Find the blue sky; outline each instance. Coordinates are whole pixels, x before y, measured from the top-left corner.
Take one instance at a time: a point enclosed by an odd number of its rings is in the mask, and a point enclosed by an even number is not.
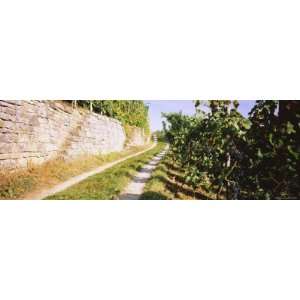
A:
[[[172,100],[155,100],[153,101],[145,101],[145,103],[149,104],[150,108],[149,113],[150,117],[151,129],[153,131],[162,129],[162,121],[161,112],[178,112],[182,111],[185,114],[193,115],[195,113],[195,109],[193,101],[185,100],[178,101]],[[240,102],[239,110],[246,118],[254,105],[256,101],[244,100]]]

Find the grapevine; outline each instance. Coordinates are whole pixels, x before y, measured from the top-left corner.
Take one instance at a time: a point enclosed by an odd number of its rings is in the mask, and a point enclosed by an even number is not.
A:
[[[213,100],[208,102],[209,112],[202,110],[203,103],[199,101],[194,102],[198,113],[194,116],[188,116],[178,113],[164,114],[164,129],[166,137],[170,145],[170,155],[174,163],[181,167],[185,174],[185,181],[195,190],[200,187],[208,189],[216,194],[216,198],[239,199],[294,199],[300,196],[300,130],[300,101],[284,101],[262,100],[257,101],[248,118],[243,117],[238,111],[239,101],[221,101]]]

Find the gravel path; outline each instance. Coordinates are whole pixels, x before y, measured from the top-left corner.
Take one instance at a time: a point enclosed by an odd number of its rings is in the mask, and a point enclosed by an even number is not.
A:
[[[39,200],[55,194],[64,190],[84,180],[89,177],[102,172],[121,162],[139,155],[144,153],[152,149],[156,146],[155,142],[153,145],[145,150],[136,153],[110,163],[104,165],[93,170],[71,178],[68,180],[49,189],[44,190],[37,192],[31,193],[26,196],[25,199],[35,200]]]
[[[146,182],[150,179],[151,175],[151,174],[155,169],[160,161],[166,153],[167,151],[167,147],[165,150],[156,156],[146,165],[141,169],[133,179],[131,182],[119,197],[119,200],[139,200],[141,195],[143,194],[144,189]]]

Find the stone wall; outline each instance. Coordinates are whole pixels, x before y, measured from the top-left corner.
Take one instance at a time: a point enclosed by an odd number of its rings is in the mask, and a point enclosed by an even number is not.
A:
[[[39,164],[56,157],[62,157],[66,159],[70,159],[83,154],[104,154],[123,150],[126,138],[124,129],[119,121],[80,109],[73,109],[71,105],[66,104],[62,101],[42,101],[35,100],[31,101],[0,101],[0,169],[11,169],[21,167],[27,167],[29,163]]]
[[[137,127],[129,126],[128,127],[128,132],[129,138],[128,136],[127,146],[138,146],[143,145],[149,142],[150,141],[150,137],[146,136],[143,129]]]

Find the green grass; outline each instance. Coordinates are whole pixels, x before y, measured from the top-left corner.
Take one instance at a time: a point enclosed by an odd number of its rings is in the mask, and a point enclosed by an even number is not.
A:
[[[168,180],[167,168],[165,162],[166,164],[166,158],[164,158],[159,164],[151,176],[150,180],[146,183],[144,191],[140,198],[142,200],[168,200],[173,199],[175,198],[175,194],[169,189],[168,188],[166,183]]]
[[[45,189],[49,188],[70,178],[108,163],[125,157],[146,149],[149,145],[145,146],[139,147],[132,147],[120,152],[116,152],[105,155],[85,155],[71,161],[65,161],[61,159],[55,159],[47,162],[41,165],[31,165],[26,169],[16,170],[12,172],[0,172],[0,199],[22,199],[26,198],[30,199],[30,194]]]
[[[120,163],[105,171],[96,175],[90,177],[76,185],[73,186],[61,192],[46,198],[48,200],[71,200],[69,199],[78,200],[98,200],[107,199],[111,200],[116,199],[129,183],[137,172],[154,156],[162,151],[165,146],[163,143],[159,143],[154,149],[150,150],[143,154]]]
[[[152,174],[150,180],[146,183],[145,187],[144,192],[139,199],[146,200],[172,200],[176,199],[181,200],[190,200],[194,199],[194,194],[193,190],[190,186],[185,183],[184,172],[170,160],[170,158],[167,154]],[[202,189],[198,188],[195,194],[196,199],[213,199],[213,195]]]

